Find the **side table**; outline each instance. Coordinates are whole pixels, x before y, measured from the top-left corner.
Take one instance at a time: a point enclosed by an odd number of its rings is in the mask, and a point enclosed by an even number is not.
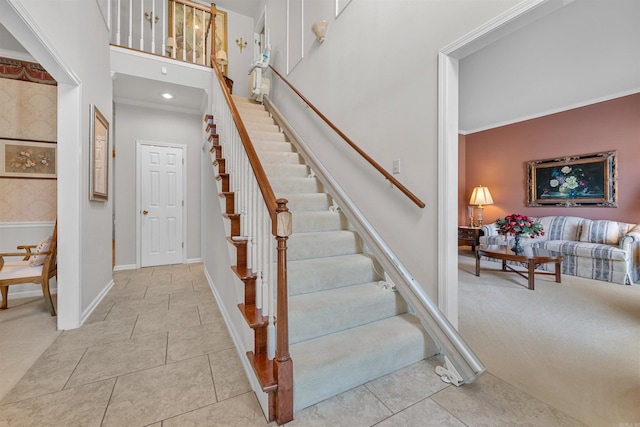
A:
[[[458,246],[465,245],[470,245],[475,252],[475,247],[479,245],[479,238],[484,234],[480,227],[462,226],[458,226]]]

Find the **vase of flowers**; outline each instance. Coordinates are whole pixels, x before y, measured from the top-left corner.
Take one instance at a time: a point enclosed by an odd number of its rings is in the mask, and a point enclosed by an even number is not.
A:
[[[512,214],[495,221],[498,228],[498,233],[502,235],[513,235],[515,240],[515,244],[511,249],[517,254],[522,253],[524,250],[520,244],[520,240],[523,235],[527,235],[531,238],[538,236],[544,236],[542,224],[532,218],[525,215],[516,214]]]

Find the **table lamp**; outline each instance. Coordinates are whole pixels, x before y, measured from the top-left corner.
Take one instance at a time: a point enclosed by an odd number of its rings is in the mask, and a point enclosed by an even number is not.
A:
[[[493,200],[489,191],[487,187],[482,186],[478,186],[473,189],[469,204],[473,206],[477,206],[477,223],[474,225],[480,227],[482,226],[483,211],[483,205],[488,205],[493,204]],[[472,219],[472,226],[474,226]]]

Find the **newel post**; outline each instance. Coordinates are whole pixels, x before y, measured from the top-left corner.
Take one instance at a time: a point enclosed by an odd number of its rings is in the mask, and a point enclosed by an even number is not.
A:
[[[276,213],[277,266],[277,306],[276,329],[277,336],[274,369],[277,382],[276,411],[276,422],[280,425],[293,420],[293,364],[289,352],[288,311],[287,260],[287,241],[292,232],[292,216],[287,207],[287,200],[278,198]]]

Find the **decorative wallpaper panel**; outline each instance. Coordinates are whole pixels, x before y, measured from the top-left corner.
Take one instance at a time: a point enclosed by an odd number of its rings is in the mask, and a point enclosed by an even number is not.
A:
[[[57,135],[57,87],[55,86],[5,78],[0,78],[0,113],[0,138],[33,140],[42,141],[56,141]],[[0,222],[55,221],[56,214],[57,180],[0,178]]]

